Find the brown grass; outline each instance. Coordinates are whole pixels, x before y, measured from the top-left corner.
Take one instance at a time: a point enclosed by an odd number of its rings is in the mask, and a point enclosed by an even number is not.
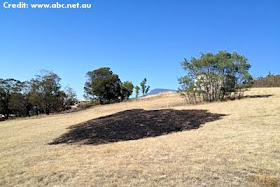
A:
[[[175,94],[168,94],[134,101],[103,106],[97,106],[91,109],[74,113],[27,119],[23,119],[0,122],[0,186],[280,186],[280,88],[267,88],[265,89],[253,89],[246,94],[253,96],[245,99],[192,106],[188,106],[182,98]],[[54,139],[69,131],[68,127],[96,118],[132,109],[158,110],[162,109],[185,110],[206,110],[211,113],[226,115],[221,119],[206,123],[196,130],[177,132],[165,135],[141,139],[98,145],[65,144],[49,145]],[[273,95],[266,97],[253,97],[256,95]]]

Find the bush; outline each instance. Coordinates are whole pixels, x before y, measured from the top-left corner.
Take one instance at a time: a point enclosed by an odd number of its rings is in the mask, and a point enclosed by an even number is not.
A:
[[[253,87],[280,87],[280,75],[274,75],[270,73],[265,77],[263,77],[257,78],[257,79],[253,81]]]
[[[78,108],[85,109],[87,109],[94,106],[99,105],[99,102],[97,101],[83,101],[78,103]]]

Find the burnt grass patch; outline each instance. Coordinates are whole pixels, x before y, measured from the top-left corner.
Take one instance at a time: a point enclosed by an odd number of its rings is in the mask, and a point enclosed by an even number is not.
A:
[[[244,96],[247,98],[268,98],[273,96],[275,95],[269,94],[265,95],[256,95]]]
[[[211,113],[206,110],[174,110],[170,109],[158,110],[152,110],[134,109],[120,112],[107,116],[94,119],[69,127],[69,131],[54,140],[49,144],[91,144],[96,145],[122,141],[135,140],[150,137],[154,137],[171,133],[200,128],[199,127],[203,124],[220,119],[226,115]]]

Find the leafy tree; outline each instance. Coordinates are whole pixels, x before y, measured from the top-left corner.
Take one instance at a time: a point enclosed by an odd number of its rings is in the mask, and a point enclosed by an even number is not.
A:
[[[41,70],[41,75],[36,75],[36,77],[35,78],[31,80],[31,90],[29,100],[35,107],[36,113],[38,114],[37,110],[41,110],[45,113],[48,114],[52,111],[58,112],[59,111],[63,108],[63,103],[62,101],[65,93],[62,93],[61,88],[60,81],[60,77],[56,74],[50,71],[47,71],[43,70],[42,72]]]
[[[147,80],[145,77],[141,83],[140,83],[142,95],[144,96],[145,95],[149,92],[150,86],[145,85],[147,84]]]
[[[23,84],[19,81],[14,79],[0,79],[0,110],[3,114],[4,112],[5,117],[8,119],[10,111],[11,113],[10,103],[11,99],[16,95],[20,93],[21,88],[21,84]]]
[[[30,112],[34,109],[37,115],[40,112],[49,114],[52,111],[59,111],[64,110],[70,108],[71,105],[77,101],[75,93],[71,88],[67,88],[65,93],[61,88],[59,83],[60,79],[55,73],[48,71],[42,71],[40,76],[39,74],[33,79],[29,83],[28,81],[22,82],[18,80],[12,79],[0,79],[0,113],[5,115],[6,118],[8,118],[10,114],[14,114],[17,116],[30,116]]]
[[[251,82],[252,78],[248,71],[251,66],[246,58],[236,53],[229,53],[226,51],[220,51],[216,54],[208,53],[201,53],[200,58],[196,58],[192,57],[189,61],[186,58],[182,63],[183,68],[187,71],[187,75],[179,79],[179,82],[181,85],[180,89],[181,93],[186,95],[190,101],[195,103],[202,100],[205,101],[212,101],[223,100],[230,97],[231,93],[234,93],[241,97],[245,89],[251,86]]]
[[[53,101],[55,102],[51,103],[50,111],[53,112],[51,111],[58,112],[63,111],[68,109],[71,107],[67,108],[65,101],[66,102],[67,95],[63,90],[59,90],[56,94]]]
[[[133,92],[134,87],[132,83],[133,82],[126,81],[122,83],[121,86],[121,96],[122,100],[128,100],[128,99]]]
[[[17,91],[11,95],[11,98],[9,103],[9,107],[12,112],[18,116],[30,116],[30,112],[32,108],[32,106],[30,102],[29,101],[30,87],[30,83],[28,82],[20,82],[20,84],[18,84]]]
[[[97,99],[98,101],[99,99],[100,104],[109,103],[113,101],[118,101],[121,96],[120,89],[121,82],[118,75],[114,74],[113,73],[108,67],[103,67],[92,71],[89,71],[87,74],[88,80],[85,84],[85,85],[84,89],[86,94],[85,97],[86,98],[93,100]]]
[[[140,90],[140,87],[138,86],[135,87],[136,98],[138,98]]]
[[[76,104],[78,102],[77,97],[75,92],[72,88],[68,87],[67,86],[64,93],[65,93],[64,103],[65,109],[70,109],[72,105]]]

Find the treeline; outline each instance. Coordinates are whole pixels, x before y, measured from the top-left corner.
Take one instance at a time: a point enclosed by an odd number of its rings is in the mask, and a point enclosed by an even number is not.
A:
[[[61,78],[56,74],[50,71],[41,71],[41,75],[37,75],[29,81],[22,81],[14,79],[0,79],[0,114],[4,115],[7,120],[11,116],[23,117],[25,116],[38,115],[43,113],[45,114],[49,114],[52,112],[58,112],[72,108],[70,107],[77,102],[76,95],[72,88],[68,87],[62,90],[60,83]]]
[[[274,75],[270,73],[265,77],[260,77],[254,80],[253,83],[253,87],[280,87],[280,75]]]
[[[230,53],[226,51],[220,51],[216,54],[210,53],[202,53],[198,59],[193,57],[189,60],[185,59],[182,63],[183,68],[187,72],[185,76],[179,79],[180,86],[179,92],[187,98],[191,104],[204,101],[208,102],[217,101],[222,101],[231,98],[241,98],[245,90],[253,85],[255,87],[265,87],[280,86],[280,76],[270,74],[264,78],[253,79],[249,72],[251,66],[248,61],[244,56],[237,53]],[[54,112],[60,112],[71,108],[71,106],[77,102],[76,93],[70,88],[62,90],[60,83],[60,77],[56,74],[50,71],[42,71],[40,75],[37,75],[29,81],[22,82],[14,79],[0,79],[0,114],[4,114],[7,119],[11,113],[17,116],[26,116],[42,114],[48,114]],[[93,70],[86,73],[87,80],[84,86],[85,98],[95,104],[106,104],[128,100],[135,89],[136,99],[140,94],[145,95],[149,92],[150,88],[147,84],[147,80],[145,77],[140,84],[135,86],[131,81],[121,81],[118,75],[112,72],[109,67],[103,67],[98,69]]]
[[[7,120],[9,116],[24,117],[34,115],[56,113],[71,109],[71,106],[78,102],[76,95],[72,88],[68,87],[63,90],[60,83],[61,79],[58,75],[51,71],[42,70],[40,75],[35,75],[35,77],[28,81],[22,81],[14,79],[0,79],[0,114],[5,116]],[[129,81],[122,82],[117,74],[115,74],[107,67],[103,67],[89,72],[86,75],[88,79],[85,84],[84,89],[85,93],[84,97],[91,102],[82,103],[86,106],[80,108],[86,108],[93,105],[100,104],[105,104],[127,100],[129,99],[135,89],[137,98],[142,92],[143,96],[147,94],[150,88],[147,84],[147,78],[143,79],[139,86],[135,86]]]

